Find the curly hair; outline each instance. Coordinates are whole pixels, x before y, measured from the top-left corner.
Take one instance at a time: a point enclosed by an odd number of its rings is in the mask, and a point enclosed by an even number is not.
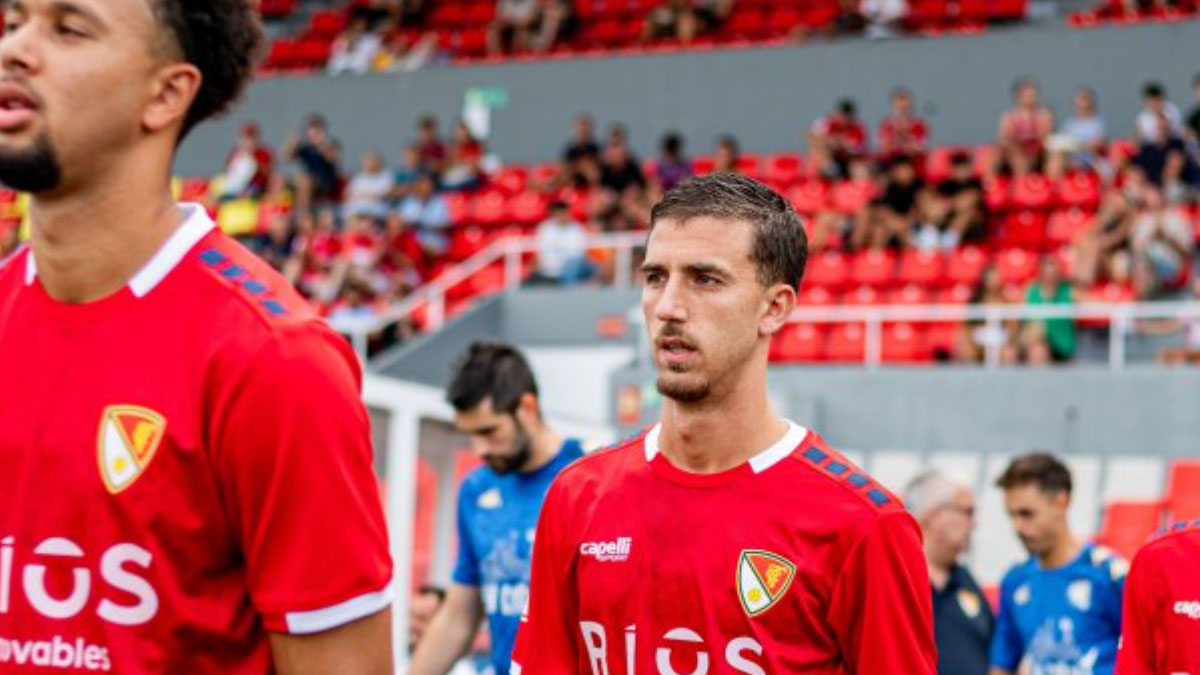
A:
[[[202,74],[201,86],[185,117],[180,136],[180,141],[200,122],[223,113],[238,99],[250,79],[259,58],[264,41],[264,34],[254,0],[151,0],[160,23],[170,31],[173,42],[184,60],[196,66]]]

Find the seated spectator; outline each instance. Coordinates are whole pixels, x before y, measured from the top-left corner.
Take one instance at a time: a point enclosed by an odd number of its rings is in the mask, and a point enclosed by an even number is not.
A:
[[[340,284],[333,281],[338,275],[343,243],[338,230],[337,212],[331,207],[320,208],[314,218],[308,211],[298,211],[296,223],[301,253],[299,268],[296,274],[298,287],[304,295],[321,306],[335,300]]]
[[[249,247],[255,254],[266,262],[277,271],[284,272],[289,263],[300,253],[300,241],[289,214],[277,213],[267,220],[266,230],[251,240]]]
[[[444,198],[436,192],[435,177],[429,173],[422,173],[414,184],[413,191],[400,205],[400,214],[404,221],[414,232],[426,259],[422,262],[427,263],[444,255],[449,250],[449,235],[447,231],[452,224],[449,208]]]
[[[572,137],[563,150],[561,172],[548,184],[540,185],[538,189],[551,190],[564,187],[579,190],[587,190],[598,185],[600,178],[600,147],[594,135],[594,124],[591,116],[581,115],[575,119]]]
[[[369,151],[363,155],[359,172],[355,174],[347,184],[344,207],[348,213],[365,213],[377,219],[385,218],[394,187],[394,175],[384,164],[379,152]]]
[[[601,192],[597,199],[595,211],[597,218],[602,221],[612,221],[605,227],[611,227],[624,216],[636,223],[645,222],[648,215],[647,189],[648,185],[637,158],[630,151],[624,128],[613,127],[600,165],[600,182]]]
[[[1048,140],[1047,174],[1060,178],[1069,169],[1094,171],[1107,178],[1110,170],[1105,159],[1105,150],[1107,143],[1106,123],[1097,113],[1095,93],[1090,88],[1080,88],[1074,96],[1074,115],[1063,124],[1059,132]]]
[[[914,114],[912,95],[907,89],[900,88],[893,91],[890,100],[890,114],[880,122],[878,137],[878,157],[885,164],[898,157],[908,157],[918,169],[923,169],[929,134],[928,124],[925,120]]]
[[[383,41],[379,33],[370,29],[366,18],[360,16],[352,18],[346,29],[333,43],[331,55],[327,64],[327,72],[331,75],[345,73],[364,74],[370,72],[377,55],[383,45]]]
[[[1160,188],[1149,183],[1142,187],[1140,208],[1134,222],[1131,236],[1134,280],[1139,297],[1150,299],[1160,298],[1182,288],[1190,277],[1195,245],[1195,239],[1191,224],[1180,208],[1167,205]]]
[[[845,99],[840,101],[834,111],[814,122],[809,133],[809,148],[812,164],[822,177],[830,179],[844,179],[849,177],[849,165],[851,160],[865,156],[867,152],[867,132],[865,126],[856,117],[856,105],[853,100]]]
[[[475,190],[483,185],[484,179],[482,164],[485,152],[484,145],[474,137],[464,122],[460,121],[455,126],[453,139],[450,145],[446,166],[441,178],[442,187],[449,190]]]
[[[418,138],[415,144],[420,158],[420,170],[438,176],[444,168],[448,155],[447,147],[439,135],[437,118],[430,115],[423,115],[418,122]]]
[[[265,193],[272,176],[274,158],[270,148],[261,141],[259,126],[251,121],[243,125],[237,145],[227,158],[220,182],[221,188],[218,197],[220,201],[260,197]]]
[[[368,209],[360,208],[349,212],[341,239],[340,254],[347,267],[346,274],[355,278],[366,280],[371,277],[383,253],[384,242],[377,229],[375,211]]]
[[[885,39],[895,37],[903,32],[903,21],[908,13],[908,7],[905,0],[860,0],[859,10],[865,22],[865,34],[868,39]]]
[[[1152,137],[1148,137],[1142,141],[1131,163],[1140,170],[1148,181],[1164,189],[1167,200],[1173,204],[1182,200],[1186,194],[1187,184],[1195,181],[1197,174],[1196,166],[1188,154],[1183,139],[1172,131],[1172,125],[1167,113],[1161,111],[1157,118],[1158,130]]]
[[[1104,277],[1113,278],[1112,270],[1116,257],[1128,254],[1135,214],[1130,198],[1121,190],[1106,190],[1092,227],[1080,234],[1074,243],[1074,266],[1076,278],[1086,287],[1091,286]]]
[[[421,157],[419,148],[413,144],[403,149],[401,163],[393,175],[393,188],[392,201],[400,201],[407,197],[411,191],[413,185],[421,173]]]
[[[740,144],[734,136],[726,134],[719,137],[716,143],[713,156],[714,164],[714,172],[740,173],[739,161],[740,155]]]
[[[818,34],[831,38],[848,35],[858,35],[863,33],[867,24],[866,18],[860,10],[859,0],[837,0],[837,11],[831,22],[823,26],[815,27],[803,21],[797,24],[791,32],[791,38],[796,41],[803,42]]]
[[[1001,173],[1019,176],[1041,171],[1043,167],[1046,141],[1053,130],[1054,120],[1052,112],[1040,102],[1040,93],[1037,85],[1031,79],[1018,79],[1013,88],[1014,106],[1000,117],[997,135],[999,167]]]
[[[531,41],[532,49],[538,53],[547,53],[557,44],[569,40],[578,29],[579,23],[575,10],[574,3],[569,0],[540,0],[540,4],[536,32]]]
[[[906,246],[914,236],[919,214],[923,205],[925,183],[918,177],[911,160],[907,157],[901,156],[893,160],[888,168],[885,185],[881,195],[868,209],[868,214],[857,222],[850,243],[853,248],[898,248]]]
[[[956,347],[956,360],[975,363],[983,362],[990,352],[994,351],[999,362],[1003,364],[1010,364],[1018,362],[1018,350],[1016,341],[1019,325],[1016,321],[1002,321],[995,324],[980,320],[973,320],[965,323],[958,335]],[[969,304],[976,307],[1003,306],[1011,304],[998,270],[995,266],[989,265],[983,271]]]
[[[643,36],[645,40],[666,39],[675,39],[684,44],[689,44],[700,34],[718,30],[733,9],[734,0],[668,0],[651,11],[646,20]]]
[[[539,0],[497,0],[495,17],[489,28],[487,40],[489,54],[496,56],[503,55],[506,51],[515,52],[529,51],[531,45],[531,40],[536,29],[539,16]]]
[[[354,332],[374,328],[381,317],[381,313],[374,303],[375,297],[373,289],[366,283],[357,279],[348,279],[343,285],[327,319],[335,329],[344,332]]]
[[[546,284],[569,285],[588,279],[595,271],[587,258],[587,234],[583,226],[572,218],[569,207],[564,202],[556,202],[550,206],[549,217],[538,226],[536,237],[537,247],[537,266],[530,280],[530,284]]]
[[[292,137],[285,146],[284,156],[299,163],[302,172],[295,176],[296,208],[303,211],[312,207],[336,202],[339,196],[340,170],[340,144],[328,134],[326,119],[318,115],[312,115],[308,119],[301,135]]]
[[[661,143],[661,152],[660,157],[655,167],[655,180],[657,190],[660,194],[670,190],[693,175],[691,160],[683,153],[684,143],[682,136],[674,131],[664,136]]]
[[[1158,82],[1149,82],[1144,86],[1142,96],[1143,108],[1138,114],[1136,120],[1137,140],[1143,144],[1151,144],[1163,142],[1164,137],[1179,138],[1183,135],[1182,117],[1178,108],[1167,99],[1164,87]]]
[[[392,289],[391,295],[406,295],[417,288],[424,281],[420,262],[424,256],[415,235],[407,226],[399,210],[391,210],[387,217],[379,266],[381,272],[391,281]]]
[[[1036,365],[1045,365],[1051,362],[1062,363],[1069,361],[1074,357],[1076,346],[1076,320],[1069,318],[1028,321],[1022,328],[1019,341],[1026,362]],[[1072,305],[1076,299],[1076,293],[1072,284],[1063,278],[1057,262],[1053,257],[1045,256],[1040,260],[1038,276],[1029,286],[1025,299],[1026,304],[1031,306],[1050,305]]]
[[[398,8],[396,14],[396,23],[400,26],[417,26],[424,25],[426,16],[430,7],[433,3],[433,0],[391,0]]]
[[[429,31],[412,40],[402,31],[391,31],[385,38],[372,63],[371,69],[376,72],[413,72],[419,70],[429,63],[437,55],[438,37],[437,32]]]
[[[983,183],[975,176],[972,156],[966,152],[958,152],[951,157],[950,175],[938,185],[935,192],[927,201],[925,208],[926,217],[916,238],[916,244],[919,248],[952,250],[962,244],[982,244],[988,235]]]

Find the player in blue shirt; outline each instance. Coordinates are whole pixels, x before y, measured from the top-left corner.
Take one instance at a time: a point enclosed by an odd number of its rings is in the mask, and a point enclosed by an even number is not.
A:
[[[447,391],[447,399],[455,409],[455,427],[471,437],[473,447],[486,465],[467,475],[459,491],[457,520],[458,558],[446,599],[418,645],[411,670],[412,675],[446,675],[469,649],[482,619],[486,614],[491,638],[491,659],[496,675],[508,673],[513,644],[528,595],[533,537],[545,494],[557,473],[584,454],[580,441],[565,438],[546,424],[541,415],[537,384],[529,364],[519,351],[504,344],[478,343],[473,345],[459,364]]]
[[[1005,504],[1016,533],[1031,556],[1006,574],[1000,587],[1000,605],[991,653],[991,675],[1006,675],[1016,672],[1023,660],[1028,659],[1031,675],[1112,675],[1121,628],[1121,612],[1124,580],[1128,567],[1125,561],[1108,549],[1076,539],[1066,519],[1072,490],[1070,470],[1057,459],[1046,454],[1036,453],[1015,459],[996,483],[1004,492]]]

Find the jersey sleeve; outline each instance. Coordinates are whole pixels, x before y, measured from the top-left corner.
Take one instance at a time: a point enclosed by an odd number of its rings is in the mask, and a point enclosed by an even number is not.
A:
[[[227,357],[210,398],[209,444],[220,490],[245,561],[249,594],[268,631],[301,634],[325,631],[378,612],[390,606],[391,563],[378,485],[373,471],[369,419],[359,394],[360,378],[357,360],[344,341],[322,325],[307,324],[273,334],[243,357]]]
[[[990,652],[990,659],[992,666],[1009,671],[1015,671],[1024,655],[1024,648],[1023,641],[1015,623],[1012,594],[1014,585],[1011,576],[1005,578],[1001,585],[1000,600],[996,618],[995,630],[992,641]]]
[[[456,529],[458,541],[458,551],[455,567],[453,571],[452,578],[455,583],[463,585],[477,587],[481,585],[481,578],[478,558],[473,548],[467,525],[472,492],[465,483],[459,493],[456,518]]]
[[[849,667],[848,673],[863,675],[875,673],[904,673],[908,675],[935,675],[937,663],[932,621],[932,596],[925,559],[921,548],[919,528],[910,516],[902,512],[883,514],[852,549],[836,581],[829,616]]]
[[[1143,551],[1134,561],[1125,582],[1122,630],[1115,671],[1116,675],[1155,675],[1156,660],[1154,636],[1155,611],[1160,603],[1155,581],[1159,572],[1154,566],[1152,559]]]
[[[524,672],[530,675],[576,672],[578,662],[576,634],[578,623],[578,602],[574,587],[574,549],[564,525],[569,513],[562,497],[562,480],[560,476],[548,491],[539,519],[534,542],[529,601],[517,635],[510,672],[514,675]]]

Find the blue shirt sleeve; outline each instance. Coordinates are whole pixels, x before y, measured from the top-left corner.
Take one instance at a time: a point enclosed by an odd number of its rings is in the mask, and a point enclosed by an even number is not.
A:
[[[1014,607],[1012,596],[1017,584],[1011,571],[1001,584],[1000,602],[991,647],[990,661],[993,666],[1010,671],[1015,671],[1024,655],[1024,645],[1013,615]]]
[[[456,564],[452,576],[453,581],[458,584],[477,587],[481,585],[481,577],[478,558],[473,548],[468,528],[469,510],[472,506],[471,496],[473,492],[464,483],[460,489],[457,507],[456,525],[458,542],[458,552]]]
[[[1105,584],[1106,592],[1103,599],[1105,614],[1109,619],[1114,635],[1119,636],[1121,632],[1124,589],[1128,566],[1124,558],[1113,556],[1104,567],[1109,577],[1109,583]]]

